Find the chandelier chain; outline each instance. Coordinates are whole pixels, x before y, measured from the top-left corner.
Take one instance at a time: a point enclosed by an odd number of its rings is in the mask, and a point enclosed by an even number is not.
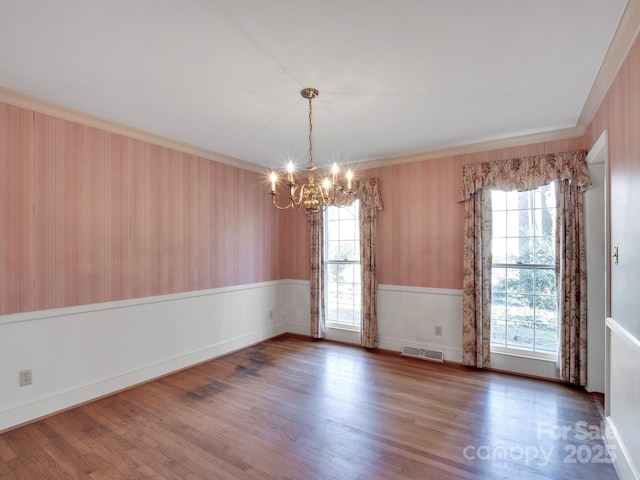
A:
[[[311,169],[313,168],[312,145],[312,133],[313,129],[312,122],[312,97],[309,97],[308,101],[309,105],[309,162],[308,166],[310,170]]]

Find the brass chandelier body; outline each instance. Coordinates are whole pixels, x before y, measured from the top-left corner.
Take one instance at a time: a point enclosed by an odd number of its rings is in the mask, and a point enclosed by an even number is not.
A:
[[[324,209],[329,206],[335,206],[342,207],[351,204],[354,192],[352,186],[353,175],[350,169],[346,174],[346,187],[336,181],[339,171],[337,164],[333,165],[330,177],[326,177],[321,183],[316,183],[314,172],[312,137],[313,130],[312,119],[312,100],[320,94],[316,88],[303,88],[300,93],[302,97],[308,99],[309,107],[309,159],[307,168],[308,174],[307,183],[300,185],[295,183],[293,163],[289,162],[287,169],[287,186],[289,191],[288,202],[284,205],[278,205],[277,198],[280,194],[277,190],[278,176],[276,172],[271,172],[270,177],[272,201],[275,207],[282,210],[292,208],[299,210],[303,207],[307,213],[313,213]]]

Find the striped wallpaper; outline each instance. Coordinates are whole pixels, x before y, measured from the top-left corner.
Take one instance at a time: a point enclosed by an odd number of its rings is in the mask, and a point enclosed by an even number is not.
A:
[[[21,312],[268,281],[279,278],[279,254],[278,233],[280,217],[270,204],[265,180],[258,174],[20,108],[0,103],[0,314]]]

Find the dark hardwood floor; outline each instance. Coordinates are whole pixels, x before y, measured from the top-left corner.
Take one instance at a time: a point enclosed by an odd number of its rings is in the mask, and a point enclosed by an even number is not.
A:
[[[313,342],[291,337],[281,337],[5,433],[0,436],[0,479],[235,479],[240,478],[325,479],[616,479],[615,472],[598,432],[601,418],[590,394],[556,383],[449,365],[437,364],[323,341]]]

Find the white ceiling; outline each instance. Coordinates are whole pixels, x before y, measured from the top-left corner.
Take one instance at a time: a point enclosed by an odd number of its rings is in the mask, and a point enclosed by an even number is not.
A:
[[[292,157],[300,168],[307,162],[307,101],[298,94],[302,87],[317,87],[321,94],[314,102],[314,160],[321,166],[335,160],[345,164],[418,153],[576,126],[625,8],[625,0],[356,0],[105,0],[0,0],[0,83],[2,87],[252,163],[276,168]]]

